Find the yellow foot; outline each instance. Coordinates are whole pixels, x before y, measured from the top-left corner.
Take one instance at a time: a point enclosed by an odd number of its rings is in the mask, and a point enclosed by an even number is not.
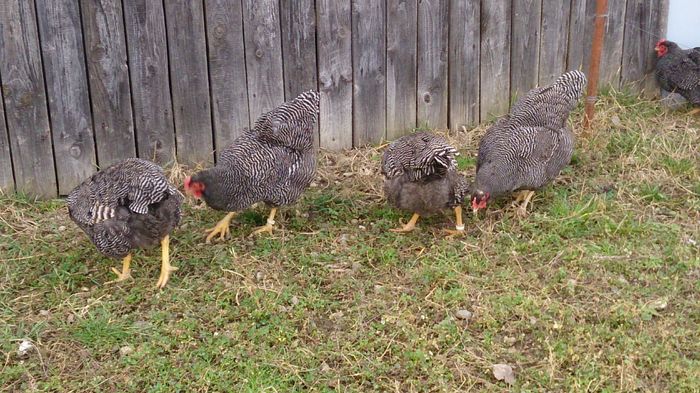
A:
[[[123,266],[121,272],[115,268],[110,269],[118,276],[115,280],[108,281],[106,284],[121,282],[131,278],[130,267],[131,258],[131,254],[130,254],[123,258]]]
[[[268,217],[266,225],[256,228],[250,235],[250,236],[259,234],[267,232],[271,235],[272,235],[273,229],[273,225],[275,224],[274,217],[275,217],[277,208],[272,208]]]
[[[516,213],[518,217],[522,218],[527,217],[528,213],[527,211],[527,207],[531,200],[534,194],[534,191],[526,191],[522,204],[517,208]]]
[[[249,236],[258,235],[266,232],[272,235],[273,231],[273,225],[269,223],[268,224],[256,228]]]
[[[169,281],[170,273],[179,269],[170,264],[169,247],[169,235],[166,235],[161,241],[162,261],[161,270],[159,278],[156,285],[157,289],[162,289],[167,283]]]
[[[156,284],[157,289],[162,289],[167,283],[169,281],[170,273],[178,270],[178,267],[177,267],[169,265],[167,266],[163,266],[161,270],[159,278]]]
[[[223,219],[217,223],[217,225],[212,228],[206,229],[205,232],[209,233],[204,241],[208,244],[210,243],[212,238],[219,234],[219,240],[223,241],[230,232],[230,220],[234,217],[235,213],[230,211]]]
[[[414,213],[412,217],[408,223],[401,228],[390,229],[391,232],[398,233],[404,233],[409,232],[415,229],[415,225],[418,220],[420,214]]]
[[[700,113],[700,108],[696,108],[692,110],[687,114],[692,115],[696,115]]]
[[[460,230],[446,229],[443,230],[447,233],[446,237],[449,238],[451,238],[455,236],[463,236],[465,233],[464,229]]]

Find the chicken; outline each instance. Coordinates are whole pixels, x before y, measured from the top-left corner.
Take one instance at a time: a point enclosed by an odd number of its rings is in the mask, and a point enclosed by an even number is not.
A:
[[[252,234],[257,234],[265,232],[272,233],[277,207],[294,203],[310,184],[314,176],[316,167],[316,156],[313,145],[313,129],[319,109],[319,93],[312,91],[308,91],[275,109],[260,116],[252,130],[247,130],[222,152],[215,167],[200,172],[185,179],[185,189],[195,197],[203,199],[210,208],[229,212],[216,226],[208,230],[207,243],[216,235],[222,240],[228,235],[230,222],[236,212],[243,210],[258,202],[264,202],[272,208],[266,224],[256,229]]]
[[[452,234],[462,233],[464,229],[461,206],[465,198],[469,193],[467,180],[458,172],[455,157],[459,152],[443,138],[427,132],[419,132],[399,138],[389,145],[382,158],[381,171],[385,178],[384,185],[384,192],[390,204],[400,209],[412,212],[413,216],[408,223],[401,228],[392,229],[393,232],[408,232],[413,230],[419,217],[435,213],[448,208],[454,209],[456,220],[456,231],[448,231]]]
[[[574,136],[566,124],[570,111],[575,108],[582,94],[586,81],[585,75],[579,71],[570,71],[559,77],[552,85],[531,90],[514,105],[510,113],[499,120],[487,130],[479,145],[475,182],[472,186],[472,206],[474,213],[485,207],[489,200],[502,194],[519,191],[515,204],[523,202],[517,212],[522,216],[526,214],[527,206],[536,190],[551,182],[570,161],[574,145]]]
[[[660,85],[666,91],[679,93],[693,105],[700,106],[700,48],[695,48],[687,50],[683,50],[674,42],[666,40],[660,40],[655,47],[658,58],[656,66],[656,75]]]
[[[157,287],[162,288],[167,284],[171,272],[178,269],[170,265],[169,252],[169,234],[179,223],[181,216],[180,207],[184,197],[166,178],[161,168],[154,163],[146,160],[132,158],[124,160],[96,173],[72,190],[66,200],[70,217],[90,238],[100,252],[109,257],[122,259],[122,271],[112,268],[117,278],[109,283],[123,281],[131,277],[130,271],[131,253],[133,249],[151,247],[160,242],[162,250],[162,265]]]

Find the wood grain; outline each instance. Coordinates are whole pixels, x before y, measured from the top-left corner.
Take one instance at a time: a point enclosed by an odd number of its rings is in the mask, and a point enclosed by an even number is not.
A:
[[[318,80],[321,99],[320,106],[320,147],[332,150],[348,149],[352,147],[352,79],[353,75],[352,64],[352,49],[351,42],[352,36],[351,13],[350,2],[339,2],[331,0],[317,0],[318,68]]]
[[[352,12],[353,34],[352,40],[353,72],[353,146],[357,147],[369,144],[375,144],[385,138],[386,120],[386,92],[385,88],[386,52],[385,2],[381,0],[352,0]]]
[[[193,166],[197,164],[210,165],[213,161],[213,132],[212,128],[204,20],[203,1],[170,0],[165,2],[165,10],[171,79],[171,83],[178,161]]]
[[[542,18],[542,0],[513,0],[512,6],[511,45],[511,62],[513,66],[510,73],[510,93],[513,99],[522,96],[538,84],[540,37],[541,26],[539,22]],[[549,62],[548,58],[545,62]]]
[[[122,159],[136,156],[136,151],[131,98],[131,88],[128,71],[124,24],[122,5],[120,0],[81,0],[82,21],[86,52],[92,113],[98,163],[100,167],[106,167]]]
[[[37,23],[34,2],[22,0],[5,0],[0,7],[0,71],[7,124],[17,190],[40,198],[50,198],[57,196],[57,184],[53,158],[52,140],[48,114]]]
[[[487,121],[495,116],[499,116],[508,112],[510,101],[510,59],[511,15],[510,0],[494,0],[482,3],[481,16],[481,56],[480,73],[481,77],[480,102],[480,121]]]
[[[392,140],[409,133],[416,127],[416,104],[417,36],[417,0],[388,0],[387,5],[387,22],[386,87],[386,139]]]
[[[97,163],[96,159],[85,62],[79,4],[71,0],[38,0],[36,3],[48,99],[59,194],[66,195],[85,179],[95,172]]]
[[[282,64],[281,39],[278,0],[243,0],[243,11],[245,46],[245,55],[246,59],[250,118],[252,123],[262,114],[275,108],[284,102],[284,88]]]
[[[550,84],[552,82],[567,70],[567,56],[568,42],[562,37],[567,37],[569,30],[570,0],[543,0],[542,9],[541,43],[540,48],[539,75],[539,86]]]
[[[0,191],[4,193],[9,193],[15,190],[13,170],[10,149],[9,139],[6,126],[3,99],[0,91]]]
[[[282,37],[285,100],[290,100],[306,90],[318,90],[317,74],[318,70],[316,52],[316,13],[313,0],[280,0],[280,6]],[[314,127],[314,147],[319,148],[319,129],[317,121]]]
[[[448,125],[448,89],[447,85],[448,75],[449,0],[421,0],[418,5],[418,55],[417,68],[418,72],[417,81],[417,120],[419,127],[446,129]]]
[[[209,76],[211,84],[211,102],[214,124],[214,143],[217,155],[241,135],[244,128],[251,126],[249,117],[245,59],[244,54],[243,21],[241,0],[205,0],[206,25],[208,42],[208,54]]]
[[[129,66],[132,88],[132,98],[138,153],[140,157],[150,159],[161,164],[172,162],[175,158],[175,138],[169,75],[167,47],[163,6],[161,2],[146,0],[130,0],[123,3],[128,46]]]
[[[588,57],[590,53],[592,34],[592,28],[593,18],[591,12],[594,8],[588,8],[587,0],[571,0],[570,6],[569,25],[567,61],[567,70],[582,70],[587,72],[587,69],[583,69],[584,55]],[[589,0],[592,5],[596,0]]]
[[[449,56],[450,60],[449,75],[449,108],[450,130],[456,130],[478,124],[479,120],[479,93],[480,83],[479,79],[480,65],[480,2],[473,1],[452,0],[450,6]]]

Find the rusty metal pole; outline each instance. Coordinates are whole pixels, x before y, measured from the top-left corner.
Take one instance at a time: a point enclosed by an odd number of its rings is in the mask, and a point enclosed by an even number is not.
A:
[[[588,129],[594,116],[594,106],[597,99],[597,93],[601,55],[603,43],[603,36],[605,24],[607,18],[608,0],[596,0],[596,10],[595,21],[590,64],[588,72],[588,83],[587,94],[585,104],[584,129]]]

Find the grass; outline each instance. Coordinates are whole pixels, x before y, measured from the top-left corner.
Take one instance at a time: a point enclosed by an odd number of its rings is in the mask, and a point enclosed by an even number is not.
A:
[[[223,215],[188,201],[182,225],[172,234],[172,261],[179,268],[164,291],[154,290],[159,268],[158,250],[137,251],[133,266],[134,279],[117,285],[104,285],[119,262],[102,257],[68,218],[62,200],[34,202],[18,195],[0,198],[0,351],[0,384],[6,391],[132,391],[136,392],[205,391],[280,392],[307,391],[587,391],[697,391],[700,384],[700,213],[699,121],[681,112],[667,112],[656,104],[617,94],[602,97],[593,130],[583,135],[580,129],[580,109],[573,118],[578,137],[575,159],[554,184],[536,193],[530,216],[519,220],[505,199],[490,206],[485,216],[466,219],[467,236],[447,240],[440,231],[453,226],[451,213],[419,220],[419,230],[406,236],[387,232],[410,215],[388,207],[382,197],[378,170],[380,151],[369,148],[341,154],[321,154],[318,178],[299,203],[281,210],[275,236],[247,238],[254,226],[263,224],[268,210],[258,206],[233,220],[231,240],[204,246],[202,229],[212,226]],[[476,144],[485,126],[449,136],[462,152],[458,163],[468,176],[474,175]],[[512,365],[517,379],[512,387],[492,377],[491,368],[497,362]],[[16,352],[21,340],[30,340],[38,349],[21,358]],[[456,318],[454,314],[463,308],[474,313],[468,323]]]

